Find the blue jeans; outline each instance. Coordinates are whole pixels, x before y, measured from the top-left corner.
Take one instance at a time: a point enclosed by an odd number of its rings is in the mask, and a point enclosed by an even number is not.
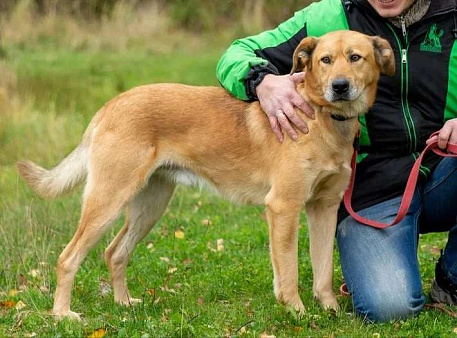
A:
[[[449,231],[449,237],[443,256],[443,268],[453,282],[457,284],[457,158],[444,158],[437,167],[429,180],[417,188],[410,208],[404,220],[397,225],[381,230],[360,224],[349,216],[338,224],[337,238],[343,274],[349,291],[351,293],[355,310],[358,314],[369,321],[378,322],[402,319],[418,313],[425,304],[417,255],[419,233]],[[402,197],[398,197],[363,210],[358,213],[362,216],[387,223],[391,223],[395,217]]]

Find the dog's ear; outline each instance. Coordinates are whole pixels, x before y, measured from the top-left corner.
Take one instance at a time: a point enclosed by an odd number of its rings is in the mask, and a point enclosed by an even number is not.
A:
[[[371,37],[374,50],[375,59],[380,69],[382,74],[392,76],[395,74],[395,62],[394,53],[388,41],[384,39],[377,36]]]
[[[303,39],[295,50],[293,57],[293,66],[290,75],[296,72],[303,71],[306,66],[309,70],[311,66],[310,60],[311,62],[311,57],[312,53],[317,45],[319,39],[312,37],[308,37]]]

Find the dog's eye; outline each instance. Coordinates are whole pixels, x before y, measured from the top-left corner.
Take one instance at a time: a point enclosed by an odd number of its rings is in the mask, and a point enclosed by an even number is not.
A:
[[[330,64],[331,61],[329,57],[323,57],[321,60],[322,62],[326,64]]]
[[[351,62],[355,62],[359,61],[362,57],[360,55],[354,54],[350,56],[350,60]]]

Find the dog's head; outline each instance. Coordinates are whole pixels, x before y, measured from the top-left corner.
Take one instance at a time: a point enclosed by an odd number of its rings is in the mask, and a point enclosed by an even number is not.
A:
[[[373,104],[376,93],[378,79],[380,74],[393,76],[395,69],[394,54],[389,42],[379,37],[372,37],[353,31],[339,31],[337,32],[329,33],[319,38],[309,37],[302,40],[294,52],[292,73],[305,70],[306,93],[312,101],[319,105],[333,107],[344,110],[345,106],[349,104],[352,108],[354,114],[364,113]]]

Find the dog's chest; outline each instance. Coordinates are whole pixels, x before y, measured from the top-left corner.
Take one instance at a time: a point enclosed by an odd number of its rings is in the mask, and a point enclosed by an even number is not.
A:
[[[309,200],[317,200],[321,199],[329,200],[342,199],[344,192],[348,186],[351,170],[349,163],[344,162],[336,164],[326,164],[319,168],[318,169],[318,173],[310,187],[309,195]]]

